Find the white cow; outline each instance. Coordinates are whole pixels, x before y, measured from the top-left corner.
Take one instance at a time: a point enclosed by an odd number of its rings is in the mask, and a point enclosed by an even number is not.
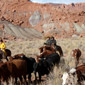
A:
[[[67,72],[64,72],[63,76],[62,77],[63,81],[62,85],[65,85],[66,83],[66,81],[68,77],[69,76]]]
[[[76,70],[77,69],[73,68],[68,72],[64,72],[62,77],[63,81],[62,85],[76,85],[75,82],[76,84],[76,79],[75,81],[76,77],[72,75],[72,74],[76,72]]]

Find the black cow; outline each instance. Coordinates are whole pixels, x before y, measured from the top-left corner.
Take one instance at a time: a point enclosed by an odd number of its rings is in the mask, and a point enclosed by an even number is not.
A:
[[[46,60],[49,64],[50,65],[54,66],[55,64],[58,65],[59,65],[60,59],[60,57],[58,53],[55,53],[51,54],[47,56],[46,55]]]
[[[33,66],[35,62],[36,62],[34,58],[30,57],[29,58],[25,56],[22,56],[21,58],[27,61],[27,69],[28,79],[31,80],[31,73],[32,73],[34,69]]]
[[[37,79],[36,77],[36,73],[37,71],[39,75],[39,79],[41,82],[41,76],[47,74],[48,75],[52,69],[55,64],[57,64],[58,65],[60,61],[60,57],[57,53],[53,53],[53,54],[46,56],[46,59],[42,59],[37,63],[34,64],[34,68],[35,76],[35,81]]]
[[[38,72],[39,78],[40,82],[41,80],[41,76],[46,75],[44,74],[48,75],[50,71],[49,72],[50,68],[49,64],[45,59],[41,59],[39,62],[34,64],[34,70],[35,76],[35,80],[37,80],[36,73],[37,72]]]

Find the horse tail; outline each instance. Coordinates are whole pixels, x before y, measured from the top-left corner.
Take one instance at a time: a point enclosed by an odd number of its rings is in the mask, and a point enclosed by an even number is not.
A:
[[[63,57],[63,51],[61,47],[60,46],[56,46],[56,51],[58,51],[61,57],[62,55]]]

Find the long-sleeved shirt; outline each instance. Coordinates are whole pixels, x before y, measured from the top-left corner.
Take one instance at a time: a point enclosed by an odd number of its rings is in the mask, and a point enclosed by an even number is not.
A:
[[[1,43],[0,46],[0,48],[4,53],[5,51],[6,46],[5,43]]]

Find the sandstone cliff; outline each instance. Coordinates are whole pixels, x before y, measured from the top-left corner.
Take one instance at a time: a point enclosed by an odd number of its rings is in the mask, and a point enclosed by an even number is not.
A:
[[[1,22],[4,21],[10,22],[12,24],[20,27],[24,29],[28,28],[28,29],[30,28],[38,31],[38,33],[40,33],[39,37],[43,36],[52,35],[58,38],[59,37],[68,37],[81,36],[85,36],[85,3],[79,3],[75,4],[73,3],[68,5],[62,4],[54,4],[48,3],[50,4],[45,4],[33,3],[28,0],[0,0],[0,21],[1,19],[0,24],[0,28],[2,29],[4,28],[4,24],[2,23]],[[9,33],[7,29],[6,31],[7,33],[13,35],[13,33],[11,32]],[[28,33],[31,37],[33,35],[31,35]],[[16,33],[15,34],[16,36]]]

